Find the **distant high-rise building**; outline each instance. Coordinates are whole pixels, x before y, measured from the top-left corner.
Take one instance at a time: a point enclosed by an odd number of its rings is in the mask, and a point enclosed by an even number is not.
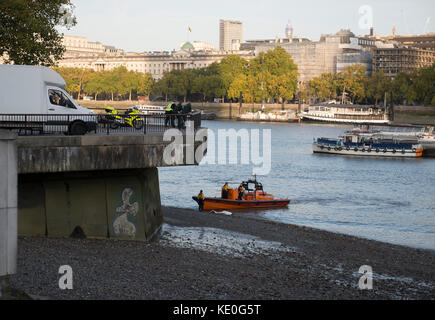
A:
[[[293,37],[293,28],[290,22],[290,20],[286,26],[285,31],[285,35],[289,41],[291,41]]]
[[[242,22],[239,21],[223,20],[221,18],[219,26],[220,37],[219,44],[219,49],[227,51],[234,50],[239,50],[242,39],[243,32],[242,29]]]

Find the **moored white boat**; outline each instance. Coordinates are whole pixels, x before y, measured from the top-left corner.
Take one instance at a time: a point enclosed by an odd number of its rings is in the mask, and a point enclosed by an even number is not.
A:
[[[153,115],[163,114],[165,113],[164,108],[163,106],[147,105],[138,105],[137,107],[142,114],[148,115],[155,114]]]
[[[367,130],[353,130],[348,132],[342,137],[336,139],[330,138],[318,138],[312,143],[313,153],[324,153],[344,155],[368,156],[389,157],[399,157],[414,158],[421,157],[423,152],[423,147],[417,139],[407,138],[404,139],[396,137],[386,136],[378,132]]]
[[[366,124],[384,124],[389,123],[388,117],[383,108],[367,105],[348,105],[342,104],[329,103],[323,104],[311,105],[304,109],[304,111],[300,114],[301,118],[306,120],[339,123]]]
[[[423,156],[435,156],[435,141],[434,126],[402,125],[396,125],[392,126],[368,126],[367,128],[385,136],[389,136],[402,139],[417,139],[423,148]]]

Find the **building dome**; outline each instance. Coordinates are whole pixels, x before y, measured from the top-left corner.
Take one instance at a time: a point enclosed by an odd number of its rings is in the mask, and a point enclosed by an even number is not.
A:
[[[185,42],[181,47],[182,50],[193,50],[194,48],[194,46],[189,42]]]

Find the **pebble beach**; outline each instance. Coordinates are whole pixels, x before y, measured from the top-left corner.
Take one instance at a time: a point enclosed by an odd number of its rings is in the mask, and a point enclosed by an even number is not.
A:
[[[198,212],[193,210],[163,207],[164,222],[160,236],[151,243],[105,239],[93,239],[20,238],[18,245],[18,274],[11,277],[11,287],[24,292],[35,299],[271,299],[435,299],[435,252],[431,250],[417,249],[348,236],[309,228],[221,213]],[[60,290],[58,285],[59,277],[58,268],[62,265],[71,265],[73,272],[73,290]],[[361,265],[370,265],[373,271],[373,290],[362,290],[358,288],[359,278],[363,275],[358,272]]]

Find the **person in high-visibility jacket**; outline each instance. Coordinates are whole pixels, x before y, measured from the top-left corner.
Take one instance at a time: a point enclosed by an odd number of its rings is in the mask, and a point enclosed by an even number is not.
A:
[[[226,182],[222,188],[221,197],[224,199],[228,199],[228,195],[230,188],[228,184],[228,182]]]
[[[174,105],[171,101],[165,109],[164,108],[165,112],[165,116],[166,114],[165,121],[165,126],[166,128],[169,124],[169,122],[171,126],[175,126],[173,124],[172,113],[173,115],[173,105]]]
[[[199,211],[203,211],[205,197],[203,191],[204,190],[200,190],[200,192],[197,197],[198,199]]]

